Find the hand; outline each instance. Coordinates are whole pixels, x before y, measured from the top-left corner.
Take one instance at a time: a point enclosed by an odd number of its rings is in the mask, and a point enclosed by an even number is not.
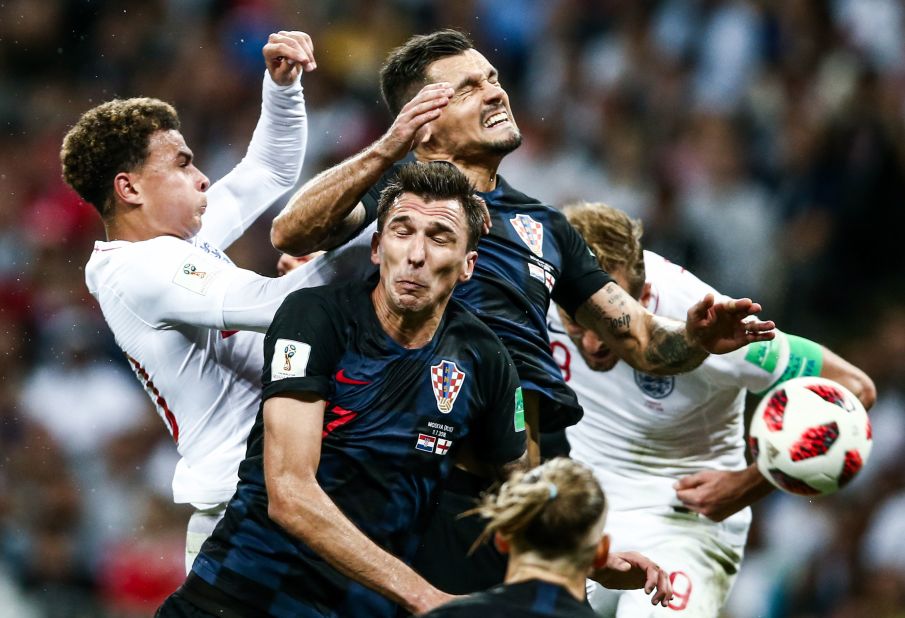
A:
[[[316,64],[313,52],[313,44],[309,35],[303,32],[293,31],[281,31],[270,34],[268,40],[262,50],[266,65],[271,77],[275,83],[281,86],[287,86],[293,83],[298,77],[301,71],[309,72],[316,69]]]
[[[669,578],[669,574],[648,558],[637,552],[611,552],[608,557],[606,566],[593,572],[590,578],[607,588],[617,590],[644,589],[645,594],[654,593],[651,599],[652,605],[662,604],[665,608],[673,597],[672,588]]]
[[[489,234],[492,227],[492,221],[489,209],[484,199],[478,196],[474,196],[478,199],[482,207],[483,225],[482,230],[482,234],[485,235]]]
[[[323,251],[317,251],[304,255],[303,256],[295,257],[285,253],[281,254],[276,265],[278,276],[282,276],[293,270],[301,265],[310,261],[325,252]]]
[[[388,160],[397,161],[405,156],[418,142],[424,141],[430,136],[426,126],[432,121],[439,117],[443,107],[447,105],[454,92],[449,83],[442,82],[425,86],[400,111],[387,133],[382,136],[375,145],[376,151]]]
[[[761,310],[761,306],[748,298],[734,299],[716,303],[713,294],[707,294],[704,298],[689,309],[687,315],[686,331],[691,340],[709,352],[719,354],[730,352],[752,342],[771,340],[775,337],[775,324],[771,321],[762,321],[752,317]]]
[[[707,470],[698,472],[680,479],[674,485],[678,499],[688,508],[717,522],[723,521],[772,491],[772,487],[758,471],[754,465],[740,471],[723,471]]]

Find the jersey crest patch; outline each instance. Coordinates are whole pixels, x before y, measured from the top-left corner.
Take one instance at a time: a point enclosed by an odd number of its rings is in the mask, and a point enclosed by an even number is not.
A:
[[[542,224],[536,221],[528,215],[522,214],[518,214],[509,221],[521,239],[536,256],[543,257],[543,241],[544,229]]]
[[[675,385],[675,376],[658,376],[647,374],[634,370],[634,376],[635,382],[644,394],[655,399],[663,399],[673,392]]]
[[[466,376],[464,372],[460,371],[453,361],[443,360],[438,364],[430,367],[431,383],[439,411],[444,414],[450,413]]]
[[[283,379],[305,377],[311,349],[310,345],[298,341],[286,339],[278,339],[274,347],[271,363],[271,382]]]

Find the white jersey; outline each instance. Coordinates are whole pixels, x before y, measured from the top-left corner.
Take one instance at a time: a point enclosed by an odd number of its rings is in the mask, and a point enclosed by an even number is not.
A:
[[[267,208],[294,186],[301,169],[307,134],[307,124],[301,85],[279,87],[266,75],[261,116],[245,158],[229,174],[208,189],[208,207],[198,236],[187,241],[166,235],[141,242],[97,242],[85,270],[87,286],[100,305],[108,325],[172,435],[181,456],[172,484],[175,502],[209,505],[226,501],[234,494],[238,466],[245,454],[246,440],[260,403],[263,336],[283,298],[292,290],[363,275],[370,270],[366,237],[336,253],[319,257],[280,278],[268,278],[235,266],[223,251]]]
[[[735,470],[745,469],[743,413],[746,389],[758,392],[766,389],[781,377],[788,361],[788,346],[782,334],[768,344],[760,344],[759,353],[770,347],[769,364],[747,347],[725,355],[710,355],[699,368],[685,374],[664,377],[645,374],[620,361],[610,372],[591,371],[565,333],[555,307],[549,314],[551,343],[568,385],[575,390],[586,414],[581,421],[567,430],[572,457],[591,466],[599,477],[614,513],[641,509],[667,514],[682,506],[672,485],[681,477],[704,469]],[[643,256],[652,294],[648,309],[658,315],[684,320],[688,309],[707,294],[717,292],[684,269],[647,250]],[[744,543],[751,512],[747,508],[724,522],[725,541]]]

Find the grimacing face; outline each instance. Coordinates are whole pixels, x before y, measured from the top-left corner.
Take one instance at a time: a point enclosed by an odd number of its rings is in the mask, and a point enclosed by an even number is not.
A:
[[[571,319],[562,309],[558,308],[559,313],[565,330],[570,339],[576,347],[588,367],[595,371],[605,372],[612,370],[621,358],[603,342],[593,330],[586,329]],[[609,273],[616,283],[628,291],[628,280],[623,270],[616,269]]]
[[[464,209],[457,200],[426,201],[413,193],[402,193],[390,207],[382,232],[375,235],[372,241],[372,262],[380,266],[380,286],[392,309],[404,313],[418,313],[434,311],[440,305],[444,306],[457,283],[466,281],[471,277],[477,253],[467,250],[468,230]]]
[[[522,138],[512,113],[507,93],[500,84],[497,71],[484,56],[474,49],[469,49],[459,54],[438,59],[429,65],[427,75],[429,82],[450,82],[454,91],[452,98],[439,117],[431,123],[431,135],[442,149],[464,158],[507,154],[519,146]]]
[[[173,130],[153,132],[149,140],[147,159],[139,169],[129,174],[131,183],[137,192],[136,197],[145,213],[145,220],[157,235],[168,235],[187,240],[196,235],[201,227],[201,218],[206,209],[207,199],[205,193],[210,181],[193,163],[193,156],[180,132]]]

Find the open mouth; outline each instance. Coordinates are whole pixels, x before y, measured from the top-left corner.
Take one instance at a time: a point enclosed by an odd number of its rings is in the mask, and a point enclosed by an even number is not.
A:
[[[483,125],[486,128],[492,128],[500,125],[509,121],[509,117],[507,111],[499,111],[491,115],[484,120]]]

